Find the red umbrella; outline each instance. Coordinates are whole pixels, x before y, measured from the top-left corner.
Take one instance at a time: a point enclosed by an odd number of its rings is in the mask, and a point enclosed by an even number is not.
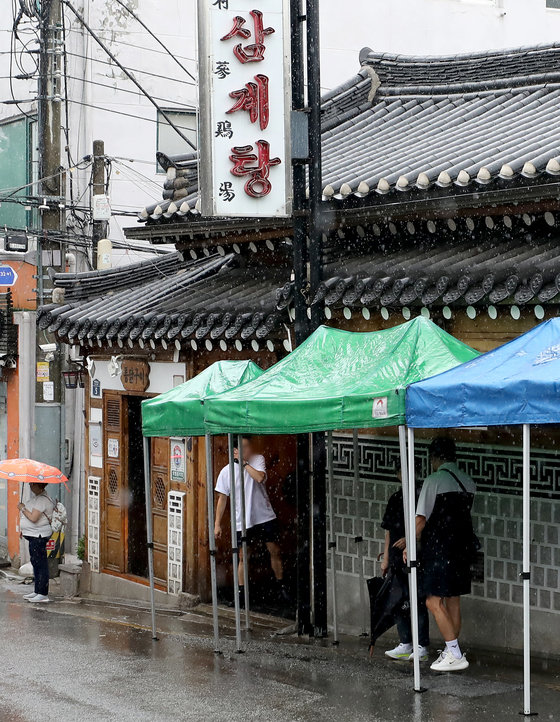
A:
[[[53,484],[64,484],[68,490],[67,477],[57,468],[34,460],[18,458],[0,461],[0,477],[9,481],[28,483]]]

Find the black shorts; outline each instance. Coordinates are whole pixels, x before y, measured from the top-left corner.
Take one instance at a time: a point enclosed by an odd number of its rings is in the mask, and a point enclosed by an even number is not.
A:
[[[271,543],[277,543],[279,540],[279,529],[277,520],[276,518],[254,526],[246,530],[247,543],[250,547],[254,542]],[[242,532],[238,531],[237,534],[237,541],[238,547],[241,547],[242,541]]]
[[[423,574],[423,591],[426,596],[435,596],[445,598],[471,594],[471,576],[470,561],[466,559],[455,559],[435,558],[422,560]]]

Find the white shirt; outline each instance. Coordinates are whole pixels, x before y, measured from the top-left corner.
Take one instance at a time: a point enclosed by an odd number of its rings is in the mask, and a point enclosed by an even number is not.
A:
[[[30,499],[25,502],[25,508],[29,513],[36,509],[42,512],[38,521],[33,523],[21,512],[20,528],[23,535],[25,536],[50,538],[52,534],[52,528],[49,521],[52,517],[54,505],[44,490],[41,494],[37,495],[32,494]]]
[[[265,472],[265,479],[260,483],[256,482],[244,468],[243,472],[245,493],[245,509],[246,529],[266,522],[276,518],[267,493],[265,484],[266,480],[266,464],[263,455],[254,455],[249,460],[249,465],[258,471]],[[240,464],[235,463],[235,472],[236,486],[235,490],[237,531],[242,531],[241,494],[240,477]],[[231,485],[229,464],[220,471],[217,480],[215,490],[225,495],[230,496]]]
[[[455,462],[445,462],[439,467],[437,471],[428,476],[423,483],[417,505],[416,514],[425,517],[427,521],[432,514],[435,504],[437,495],[445,493],[462,491],[458,483],[447,470],[448,469],[454,473],[460,480],[468,493],[476,494],[476,484],[468,474],[458,468]]]

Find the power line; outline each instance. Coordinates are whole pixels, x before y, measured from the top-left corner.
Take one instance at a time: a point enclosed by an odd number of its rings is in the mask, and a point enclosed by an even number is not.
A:
[[[34,180],[22,186],[5,188],[4,189],[0,188],[0,194],[7,192],[9,192],[9,196],[3,197],[0,196],[0,201],[7,200],[8,197],[20,191],[54,178],[65,171],[81,170],[85,170],[92,164],[83,157],[76,165],[66,168],[62,167],[58,173]],[[83,162],[88,163],[82,168],[79,167]]]
[[[177,58],[177,57],[173,55],[165,45],[150,29],[138,16],[135,12],[131,9],[121,0],[116,0],[116,2],[128,12],[149,34],[169,55],[192,80],[196,82],[196,77],[189,72]]]
[[[75,80],[79,82],[87,83],[114,90],[116,92],[121,92],[135,95],[136,96],[138,95],[138,91],[119,87],[115,87],[109,84],[98,82],[100,81],[87,80],[86,78],[69,75],[67,77],[72,80]],[[178,101],[167,98],[163,98],[158,96],[152,95],[155,100],[159,100],[165,103],[176,103]],[[183,105],[183,107],[195,110],[195,106],[187,105]],[[176,110],[182,110],[179,106]]]
[[[194,150],[196,150],[195,146],[175,125],[167,114],[144,89],[140,83],[136,79],[118,60],[115,55],[111,52],[103,42],[91,29],[84,19],[68,0],[62,0],[92,36],[93,38],[107,54],[121,69],[156,108],[162,115],[181,138]]]
[[[166,48],[164,51],[158,50],[154,48],[143,47],[142,50],[162,55],[169,55],[174,61],[176,59],[189,61],[195,63],[197,62],[195,58],[188,57],[186,56],[176,55]],[[123,41],[119,36],[118,43],[120,45],[124,45],[129,47],[138,48],[138,44],[130,43]],[[94,31],[100,34],[103,33],[111,33],[112,31],[106,28],[94,28]],[[155,37],[149,29],[139,20],[140,23],[147,31],[151,35],[159,42],[159,36]],[[183,68],[188,75],[194,80],[197,79],[187,69]],[[79,28],[70,28],[70,31],[79,33]],[[127,32],[131,33],[131,31],[127,31],[119,28],[119,34]],[[141,36],[141,32],[133,33]],[[168,37],[181,37],[176,35]]]
[[[146,75],[163,80],[187,85],[191,87],[196,87],[195,83],[178,78],[167,76],[136,68],[128,68],[129,71]],[[98,58],[88,58],[82,54],[68,51],[69,56],[77,57],[89,62],[95,62],[107,65],[114,68],[114,64],[106,60]]]
[[[100,111],[108,112],[123,116],[156,124],[159,122],[157,119],[149,118],[122,111],[100,106],[76,100],[70,99],[67,102],[83,106],[93,108]],[[193,129],[186,127],[170,123],[170,126],[176,131],[178,127],[189,132]],[[192,148],[196,151],[196,147],[180,133],[181,136],[188,144]],[[159,111],[163,116],[167,120],[163,110],[158,108]],[[28,103],[32,101],[24,101]]]

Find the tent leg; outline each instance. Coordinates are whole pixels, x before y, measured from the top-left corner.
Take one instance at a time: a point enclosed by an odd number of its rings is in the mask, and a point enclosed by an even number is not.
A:
[[[152,639],[157,640],[155,609],[154,565],[153,554],[153,541],[152,518],[150,465],[150,437],[143,437],[144,475],[145,487],[146,525],[147,537],[148,559],[150,594]]]
[[[332,431],[327,432],[327,454],[329,501],[329,533],[330,539],[328,544],[330,553],[332,593],[333,638],[333,645],[339,645],[338,632],[337,605],[336,572],[336,543],[334,529],[334,488],[333,455]]]
[[[311,571],[310,516],[310,438],[308,434],[298,434],[296,438],[296,494],[297,516],[297,556],[296,560],[297,610],[297,635],[312,634],[311,617]]]
[[[408,487],[409,476],[408,473],[408,463],[406,439],[406,427],[402,425],[398,427],[399,439],[400,464],[401,468],[401,480],[403,496],[403,508],[405,524],[405,535],[408,545],[409,537],[409,522]]]
[[[313,459],[312,488],[313,534],[313,635],[318,638],[327,637],[327,530],[326,507],[326,445],[325,433],[313,432],[312,437]]]
[[[214,653],[220,654],[217,596],[216,552],[216,543],[214,531],[214,510],[213,477],[212,442],[212,438],[208,433],[205,438],[206,456],[206,477],[207,499],[208,526],[210,561],[212,604],[214,644]]]
[[[365,588],[364,562],[363,551],[363,536],[360,527],[360,502],[361,498],[360,491],[359,445],[358,429],[353,429],[353,448],[354,470],[353,483],[354,481],[354,497],[356,505],[355,528],[354,526],[356,548],[357,548],[359,580],[359,593],[362,619],[361,632],[360,636],[364,637],[367,636],[367,612]]]
[[[523,467],[522,483],[523,527],[523,570],[522,574],[523,584],[523,601],[524,675],[523,715],[528,716],[535,715],[531,711],[530,666],[530,424],[523,424]]]
[[[234,590],[235,621],[236,627],[236,651],[239,653],[243,652],[242,648],[240,604],[238,575],[239,557],[239,551],[237,546],[236,499],[236,479],[234,459],[234,447],[233,434],[228,434],[229,469],[230,475],[231,536]]]
[[[407,552],[410,577],[410,608],[414,658],[413,662],[414,670],[414,691],[419,692],[426,691],[421,687],[420,672],[419,645],[418,614],[417,564],[417,556],[416,523],[415,464],[414,429],[408,428],[408,506],[409,520],[408,524],[409,536],[407,543]]]
[[[244,589],[245,621],[245,629],[250,630],[250,622],[249,585],[249,561],[247,551],[246,505],[245,492],[244,476],[242,464],[242,436],[238,435],[238,444],[240,475],[241,505],[242,527],[242,541],[243,563]]]

